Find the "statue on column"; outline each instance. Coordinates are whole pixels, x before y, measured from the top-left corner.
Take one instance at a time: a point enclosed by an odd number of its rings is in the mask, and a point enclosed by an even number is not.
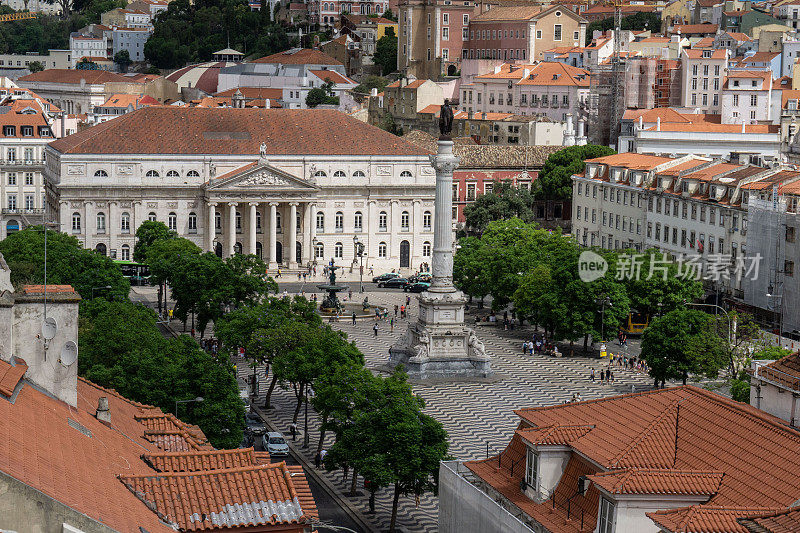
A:
[[[449,104],[449,100],[445,99],[443,104],[440,109],[439,129],[442,137],[449,137],[452,131],[453,116],[453,111]]]

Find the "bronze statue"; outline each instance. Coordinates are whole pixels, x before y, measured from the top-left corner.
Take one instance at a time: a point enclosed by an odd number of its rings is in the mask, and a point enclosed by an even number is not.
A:
[[[443,104],[440,109],[439,129],[442,137],[449,137],[452,131],[453,115],[453,111],[449,104],[449,100],[445,99]]]

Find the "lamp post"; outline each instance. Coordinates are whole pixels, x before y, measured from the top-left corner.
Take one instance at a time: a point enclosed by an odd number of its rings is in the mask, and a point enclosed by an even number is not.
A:
[[[612,307],[613,303],[609,297],[604,297],[597,299],[596,303],[601,306],[601,342],[604,341],[604,311],[606,306]]]
[[[354,235],[353,240],[356,254],[359,259],[360,288],[360,292],[363,293],[364,292],[363,279],[363,260],[364,244],[360,242],[357,235]]]
[[[175,416],[178,417],[178,405],[182,403],[203,402],[204,398],[200,396],[196,397],[197,398],[186,400],[176,400],[175,405]]]
[[[107,286],[93,287],[92,286],[91,293],[91,298],[94,299],[94,291],[97,290],[110,290],[113,288],[109,285],[105,285]]]
[[[308,427],[308,392],[309,384],[305,384],[305,402],[304,411],[305,409],[304,418],[304,427],[303,444],[303,448],[307,448],[309,444]]]
[[[316,245],[318,242],[318,240],[316,236],[312,238],[312,256],[311,261],[312,259],[312,265],[316,266],[317,262],[316,260],[316,256],[317,252]]]
[[[710,307],[718,309],[722,311],[725,315],[728,322],[728,340],[729,346],[732,341],[732,325],[730,317],[727,311],[722,307],[718,305],[714,304],[700,303],[695,303],[683,301],[686,306],[705,307]]]

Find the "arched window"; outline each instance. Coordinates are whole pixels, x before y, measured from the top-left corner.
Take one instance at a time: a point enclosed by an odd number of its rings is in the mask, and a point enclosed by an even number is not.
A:
[[[222,228],[222,216],[220,212],[215,212],[215,228],[216,232],[221,232]]]
[[[431,229],[432,221],[432,215],[430,211],[425,211],[423,214],[423,227],[426,231]]]
[[[72,214],[72,232],[75,233],[80,233],[81,231],[81,215],[76,212]]]
[[[338,170],[334,173],[333,177],[336,178],[346,178],[346,175],[344,171]]]
[[[335,229],[338,233],[343,231],[343,221],[344,217],[343,213],[340,211],[335,213]]]
[[[380,242],[379,246],[378,247],[378,257],[381,258],[386,258],[387,256],[387,244],[384,242]]]
[[[341,242],[337,242],[334,247],[334,257],[340,260],[343,256],[343,245]]]
[[[190,212],[188,218],[188,232],[191,233],[197,233],[197,217],[196,213],[192,212]]]
[[[315,248],[315,258],[320,259],[324,259],[324,247],[323,243],[316,243]]]
[[[157,170],[150,170],[146,173],[146,177],[153,178],[157,178],[160,176]]]
[[[96,246],[95,251],[99,254],[103,256],[107,255],[107,248],[105,244],[103,243],[98,243]]]
[[[405,231],[409,231],[410,221],[410,216],[408,211],[403,211],[401,214],[401,229]]]
[[[320,232],[324,232],[324,213],[322,212],[317,212],[316,217],[316,230]]]
[[[323,23],[326,24],[328,23],[328,18],[329,17],[325,16],[323,18]]]
[[[365,178],[366,176],[364,172],[360,170],[358,170],[353,173],[353,178]]]
[[[129,261],[130,259],[130,246],[126,244],[123,244],[121,248],[121,260],[125,261]]]
[[[323,178],[327,177],[327,174],[323,171],[320,170],[320,171],[315,172],[314,175],[315,178]]]
[[[151,221],[157,221],[156,213],[154,212],[150,212],[148,215],[148,220]]]
[[[379,231],[386,231],[387,229],[387,223],[388,219],[387,214],[384,210],[379,213]]]
[[[423,254],[421,254],[425,257],[430,257],[431,255],[431,244],[429,241],[425,241],[423,244],[422,250]]]
[[[260,212],[256,210],[256,232],[261,234],[262,230],[262,217]]]
[[[94,172],[94,177],[108,177],[108,175],[106,171],[104,170],[98,170]]]
[[[406,170],[407,171],[402,171],[400,175],[401,178],[410,178],[412,177],[412,173],[411,172]]]
[[[363,223],[363,216],[361,212],[357,211],[354,216],[354,227],[355,231],[362,231]]]
[[[126,234],[130,233],[130,216],[128,212],[122,212],[120,220],[120,229],[121,233]]]
[[[194,170],[190,170],[187,174],[187,177],[199,177],[199,173],[198,172]]]
[[[98,212],[96,216],[96,225],[97,233],[105,233],[106,229],[106,218],[104,212]]]
[[[173,170],[169,170],[166,175],[166,177],[174,178],[176,177],[180,177],[180,175],[177,171]]]
[[[177,231],[177,217],[176,213],[172,212],[170,212],[168,216],[168,228],[173,231]]]
[[[277,232],[282,232],[282,218],[280,213],[276,213],[276,228]]]

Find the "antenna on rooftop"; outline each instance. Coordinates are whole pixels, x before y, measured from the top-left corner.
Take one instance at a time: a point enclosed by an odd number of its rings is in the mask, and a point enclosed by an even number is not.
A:
[[[47,341],[53,339],[58,329],[57,323],[53,317],[49,317],[44,319],[42,326],[42,334],[43,338]]]

